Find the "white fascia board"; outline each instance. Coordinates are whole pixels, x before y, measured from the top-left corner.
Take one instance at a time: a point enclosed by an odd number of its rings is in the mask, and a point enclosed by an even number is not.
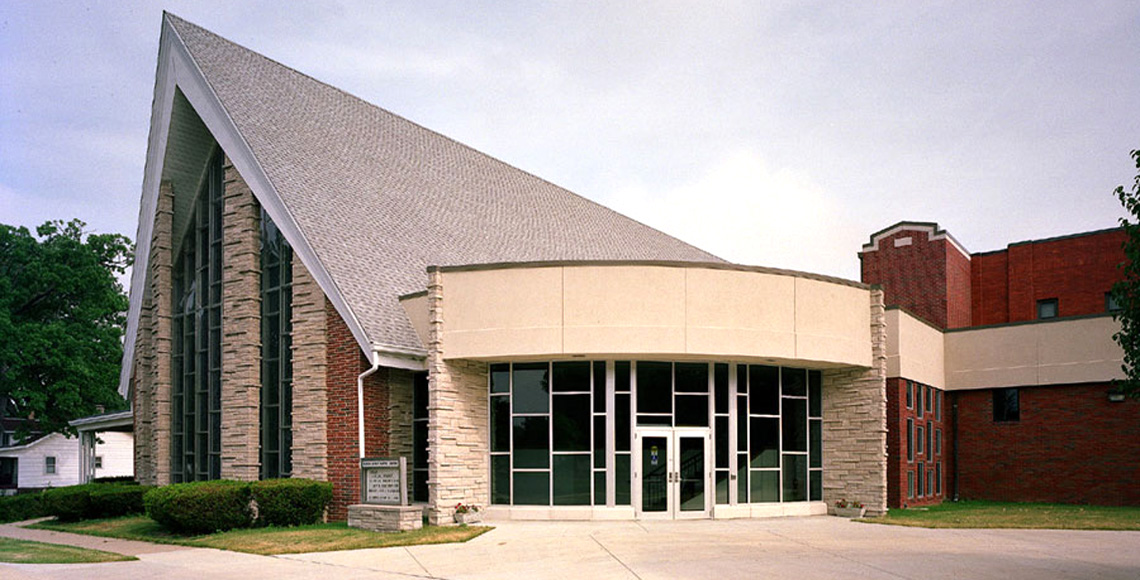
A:
[[[120,394],[127,399],[129,382],[145,280],[157,200],[168,136],[175,87],[181,90],[213,137],[226,153],[253,193],[346,323],[364,354],[368,357],[373,350],[362,326],[328,272],[303,234],[246,142],[173,27],[164,20],[160,43],[159,59],[144,180],[135,262],[132,273],[130,304],[119,389]]]
[[[879,250],[879,241],[902,231],[918,231],[927,233],[929,241],[933,241],[945,239],[965,257],[970,261],[971,255],[954,237],[944,230],[939,230],[936,224],[920,224],[903,222],[887,230],[873,236],[872,243],[864,244],[862,248],[862,252],[870,252]]]

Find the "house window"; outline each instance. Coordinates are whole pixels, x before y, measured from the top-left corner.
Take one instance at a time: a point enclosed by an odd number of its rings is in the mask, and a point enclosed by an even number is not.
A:
[[[1118,312],[1121,308],[1115,296],[1112,292],[1105,292],[1105,308],[1107,312]]]
[[[933,455],[934,451],[933,442],[933,434],[934,430],[932,421],[927,421],[926,438],[927,436],[925,448],[928,455]]]
[[[942,453],[942,429],[935,429],[935,448],[934,452],[939,455],[943,454]]]
[[[917,466],[917,497],[924,497],[924,483],[925,477],[924,464],[920,462]]]
[[[916,454],[922,455],[924,451],[924,429],[921,425],[917,427],[916,440]]]
[[[94,459],[94,468],[97,469],[102,469],[103,467],[103,457],[101,456],[96,456]]]
[[[174,483],[221,478],[221,398],[222,286],[222,209],[223,177],[222,154],[220,150],[211,157],[201,191],[193,205],[186,232],[181,240],[172,275],[172,326],[171,461],[171,477]]]
[[[57,462],[55,456],[45,456],[45,469],[44,473],[48,475],[53,475],[57,473]]]
[[[935,464],[935,495],[942,495],[942,466],[941,462]]]
[[[909,410],[913,408],[914,386],[912,382],[908,381],[906,383],[906,406]]]
[[[907,498],[915,498],[915,488],[914,471],[907,471]]]
[[[1037,319],[1048,319],[1057,317],[1059,315],[1058,300],[1059,299],[1054,298],[1050,299],[1040,300],[1037,303]]]
[[[934,406],[933,408],[932,398],[933,388],[929,386],[924,387],[925,397],[925,408],[928,413],[933,412]]]
[[[923,394],[923,385],[916,385],[918,390],[916,394],[916,412],[917,416],[921,419],[924,415]]]
[[[291,476],[292,410],[292,307],[292,250],[286,239],[263,208],[261,215],[260,249],[261,271],[261,410],[260,433],[261,455],[260,478],[265,479],[287,477]]]
[[[1020,413],[1019,390],[1016,388],[993,389],[993,422],[1015,422],[1020,420]]]
[[[943,394],[940,390],[934,392],[935,400],[935,419],[940,421],[942,418],[942,410]]]

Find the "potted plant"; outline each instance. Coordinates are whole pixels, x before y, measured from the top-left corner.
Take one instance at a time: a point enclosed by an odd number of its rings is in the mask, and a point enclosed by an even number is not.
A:
[[[844,499],[840,499],[835,504],[835,515],[842,517],[855,518],[862,518],[865,514],[866,509],[863,503],[855,501],[851,501]]]
[[[480,506],[473,504],[465,504],[461,502],[456,505],[454,509],[454,518],[457,524],[468,524],[481,522],[483,515]]]

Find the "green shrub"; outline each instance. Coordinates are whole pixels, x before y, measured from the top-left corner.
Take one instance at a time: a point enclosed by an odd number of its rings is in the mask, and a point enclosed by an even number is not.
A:
[[[325,509],[332,498],[332,485],[329,483],[299,478],[260,480],[251,485],[252,496],[257,506],[258,516],[257,523],[262,525],[291,526],[317,523],[322,520]]]
[[[130,514],[143,513],[144,509],[143,498],[145,493],[153,487],[134,484],[114,483],[98,484],[90,489],[88,509],[84,516],[85,519],[118,517]]]
[[[171,531],[190,534],[209,533],[247,526],[251,523],[249,510],[250,496],[250,487],[248,483],[228,480],[209,481],[175,484],[149,490],[144,497],[145,510],[149,517]]]
[[[0,497],[0,523],[14,522],[43,517],[49,515],[43,502],[41,493],[27,493],[17,495]]]
[[[112,476],[93,478],[92,483],[112,483],[134,485],[138,485],[138,483],[133,476]]]
[[[48,513],[61,521],[77,521],[85,518],[90,508],[90,491],[98,484],[84,484],[45,490],[42,494],[42,500]]]

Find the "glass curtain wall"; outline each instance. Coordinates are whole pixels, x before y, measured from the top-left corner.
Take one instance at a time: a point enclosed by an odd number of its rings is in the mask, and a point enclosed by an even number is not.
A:
[[[502,505],[630,505],[631,457],[632,426],[710,428],[714,453],[713,473],[717,504],[731,504],[730,475],[735,468],[737,476],[736,503],[815,501],[822,500],[822,372],[775,366],[646,361],[574,361],[491,364],[489,376],[492,503]],[[612,371],[612,392],[607,385],[607,373]],[[613,438],[611,465],[607,441]]]
[[[222,209],[223,179],[222,156],[220,149],[210,158],[205,181],[195,203],[189,227],[181,239],[180,250],[173,268],[172,291],[173,306],[172,329],[172,417],[171,466],[172,482],[218,479],[220,475],[222,281]]]

